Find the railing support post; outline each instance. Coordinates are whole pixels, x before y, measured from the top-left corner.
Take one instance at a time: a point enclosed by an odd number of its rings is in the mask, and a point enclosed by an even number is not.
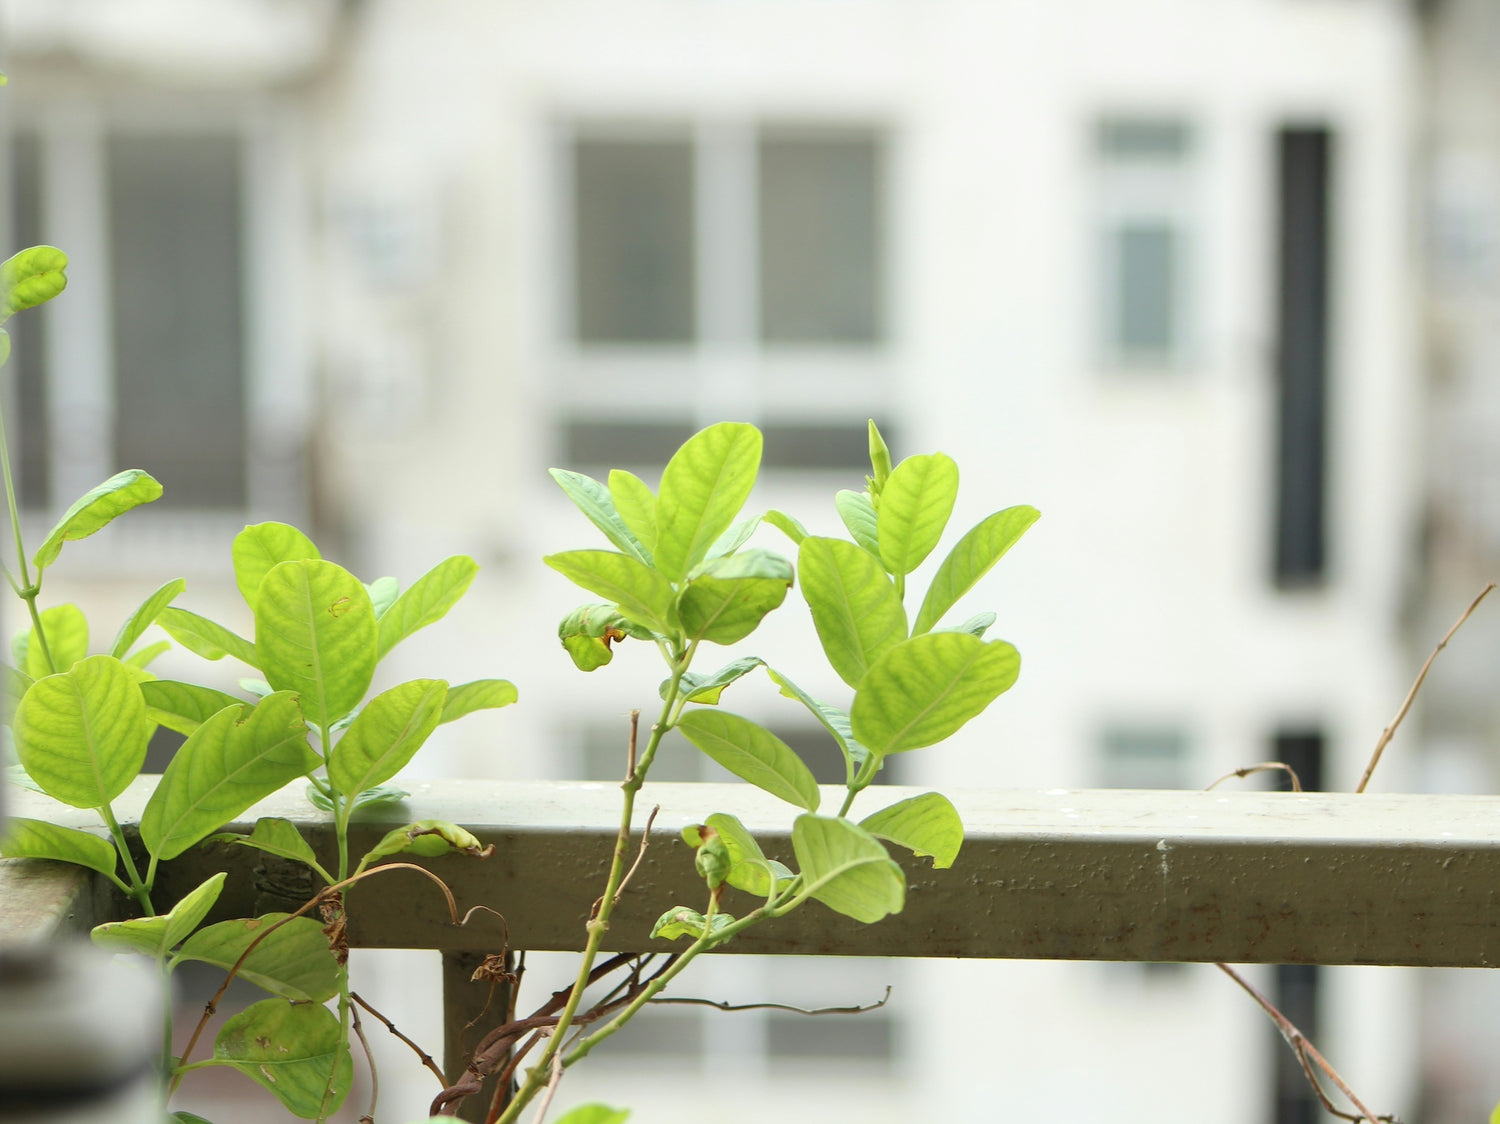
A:
[[[462,1077],[475,1045],[487,1031],[505,1022],[510,1003],[511,986],[505,979],[474,979],[475,974],[492,958],[481,951],[442,950],[442,969],[444,1044],[443,1070],[450,1086]],[[493,1072],[484,1082],[480,1092],[465,1099],[459,1109],[457,1118],[482,1124],[494,1093],[496,1076]],[[506,953],[504,967],[507,972],[513,969],[512,954]]]

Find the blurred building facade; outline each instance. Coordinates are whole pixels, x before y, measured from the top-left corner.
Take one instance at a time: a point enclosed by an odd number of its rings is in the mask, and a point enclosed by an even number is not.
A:
[[[860,484],[866,417],[880,419],[898,456],[941,448],[965,471],[954,533],[1002,505],[1034,503],[1045,517],[972,599],[1024,653],[1021,685],[941,751],[900,761],[901,782],[1022,787],[1198,787],[1248,762],[1292,760],[1310,787],[1351,788],[1422,655],[1493,566],[1491,459],[1499,159],[1485,0],[1205,0],[783,3],[222,0],[196,3],[8,4],[10,242],[55,241],[73,256],[69,293],[19,332],[14,363],[23,499],[37,525],[115,468],[140,465],[162,478],[168,497],[69,559],[57,588],[117,617],[164,577],[188,576],[184,605],[231,623],[242,610],[225,575],[230,535],[248,520],[295,521],[362,575],[413,578],[447,553],[472,553],[485,567],[471,609],[403,646],[391,675],[509,676],[523,705],[452,731],[418,766],[431,774],[609,779],[621,769],[625,712],[654,698],[653,653],[628,650],[583,684],[550,638],[579,595],[537,559],[595,538],[547,478],[545,467],[651,469],[696,426],[725,417],[756,421],[767,433],[767,465],[756,500],[834,531],[833,490]],[[653,1120],[675,1106],[712,1103],[725,1121],[781,1115],[799,1119],[1138,1120],[1311,1121],[1311,1099],[1258,1012],[1208,968],[1057,964],[764,964],[734,961],[708,968],[702,992],[843,1005],[898,987],[887,1012],[833,1026],[768,1016],[659,1018],[640,1033],[668,1077],[634,1079],[641,1057],[624,1045],[580,1081]],[[1418,975],[1401,971],[1285,968],[1254,973],[1372,1104],[1406,1113],[1423,1102],[1423,1072],[1461,1063],[1420,1048]],[[796,604],[747,645],[838,698]],[[1428,706],[1451,775],[1482,776],[1494,731]],[[815,756],[821,749],[766,688],[746,686],[736,704]],[[1387,791],[1427,783],[1411,751],[1382,766]],[[1461,713],[1483,714],[1483,650],[1473,647]],[[661,763],[673,780],[707,775],[679,745]],[[385,969],[394,1007],[404,970]]]

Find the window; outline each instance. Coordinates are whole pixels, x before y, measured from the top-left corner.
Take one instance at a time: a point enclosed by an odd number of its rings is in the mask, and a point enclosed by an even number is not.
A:
[[[579,464],[659,464],[708,416],[755,420],[765,432],[767,466],[808,469],[857,467],[865,461],[865,418],[881,416],[886,396],[886,137],[871,125],[814,126],[717,122],[694,126],[585,123],[563,130],[561,165],[566,182],[560,348],[563,456]]]
[[[1194,779],[1189,775],[1191,762],[1187,735],[1182,729],[1170,726],[1115,726],[1104,730],[1099,742],[1098,779],[1099,787],[1133,789],[1174,789],[1191,787]]]
[[[1099,232],[1098,311],[1100,360],[1108,367],[1158,369],[1179,367],[1186,361],[1191,341],[1190,321],[1193,135],[1184,122],[1168,119],[1109,118],[1099,123],[1095,138],[1097,170],[1097,220]]]

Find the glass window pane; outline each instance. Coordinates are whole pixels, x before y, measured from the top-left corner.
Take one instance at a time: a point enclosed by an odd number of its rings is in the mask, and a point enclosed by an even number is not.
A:
[[[1115,230],[1117,271],[1115,279],[1116,345],[1123,358],[1169,358],[1174,349],[1176,301],[1176,232],[1169,224],[1131,222]]]
[[[694,198],[693,150],[690,141],[625,141],[590,139],[577,141],[574,152],[575,307],[577,339],[590,343],[653,342],[690,342],[695,335]]]
[[[50,452],[46,376],[43,351],[43,325],[48,312],[46,306],[16,315],[5,327],[11,336],[12,352],[7,368],[16,389],[15,404],[20,416],[13,440],[19,501],[23,507],[46,508],[50,498]],[[40,198],[40,145],[35,133],[19,133],[14,137],[11,148],[10,237],[15,248],[44,243]]]
[[[1177,160],[1186,154],[1189,142],[1189,130],[1184,122],[1168,120],[1130,119],[1108,119],[1100,123],[1098,138],[1099,150],[1105,159],[1113,161],[1154,160]]]
[[[1101,740],[1100,787],[1135,789],[1174,789],[1188,787],[1188,742],[1183,730],[1168,728],[1118,728],[1105,731]]]
[[[246,422],[242,342],[240,228],[240,150],[236,138],[222,135],[170,136],[113,136],[107,143],[112,315],[116,377],[115,460],[120,467],[143,467],[163,482],[163,503],[175,506],[240,507],[246,503]]]
[[[882,336],[882,275],[880,151],[874,137],[789,137],[772,135],[761,139],[759,154],[759,212],[761,335],[769,342],[874,343]]]

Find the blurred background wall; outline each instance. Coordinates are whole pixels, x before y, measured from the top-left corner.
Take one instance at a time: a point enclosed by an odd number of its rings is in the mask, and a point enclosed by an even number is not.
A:
[[[232,623],[244,615],[227,572],[229,538],[246,521],[294,521],[361,576],[413,578],[448,553],[472,553],[485,568],[464,613],[404,645],[388,674],[513,678],[523,704],[435,735],[418,774],[611,779],[621,771],[625,712],[654,695],[653,653],[629,651],[584,683],[551,638],[577,592],[538,563],[541,553],[595,542],[544,469],[653,468],[699,424],[735,417],[765,429],[768,461],[756,499],[834,531],[833,491],[862,481],[865,418],[879,419],[897,456],[942,448],[964,468],[956,529],[1010,503],[1035,503],[1045,517],[974,598],[1026,659],[1020,686],[939,752],[900,759],[899,782],[1027,787],[1201,787],[1241,764],[1291,761],[1308,787],[1351,788],[1422,658],[1489,576],[1500,551],[1500,9],[1488,0],[737,0],[70,0],[9,0],[4,10],[6,242],[55,242],[72,256],[68,294],[15,328],[8,394],[27,523],[38,526],[117,468],[145,467],[167,495],[71,555],[49,591],[112,621],[168,576],[190,579],[182,605]],[[881,1014],[844,1021],[670,1011],[617,1042],[569,1092],[598,1091],[649,1121],[711,1102],[720,1121],[762,1120],[768,1081],[803,1107],[790,1119],[1301,1122],[1317,1115],[1300,1075],[1254,1007],[1207,966],[949,962],[776,964],[730,957],[699,976],[699,995],[845,1004],[897,992]],[[1500,996],[1483,973],[1289,967],[1251,973],[1373,1104],[1425,1122],[1474,1120],[1499,1099]],[[1374,784],[1389,791],[1494,789],[1500,618],[1482,613],[1451,646]],[[397,1022],[435,1042],[435,961],[357,953]],[[753,645],[838,698],[796,606]],[[393,1121],[420,1116],[434,1090],[398,1046],[381,1087]],[[758,685],[736,702],[815,758],[824,748]],[[660,761],[671,780],[710,776],[681,745]]]

